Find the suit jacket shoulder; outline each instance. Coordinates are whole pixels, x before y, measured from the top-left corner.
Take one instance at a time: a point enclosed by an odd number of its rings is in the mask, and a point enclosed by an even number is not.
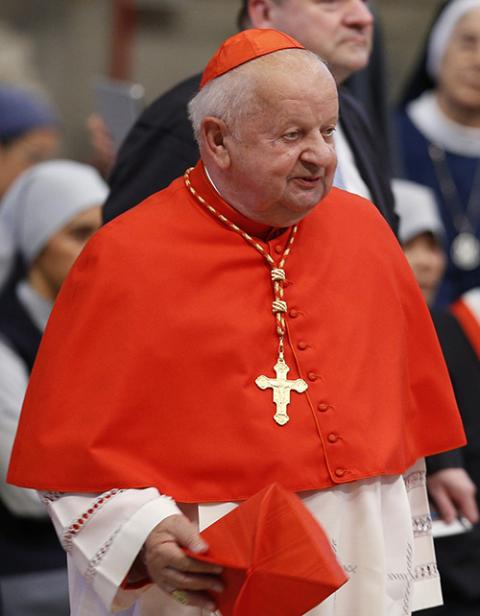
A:
[[[390,184],[391,180],[389,166],[385,161],[388,159],[386,149],[383,145],[383,140],[375,137],[368,119],[361,105],[345,90],[340,89],[339,93],[340,111],[340,122],[350,146],[356,165],[361,176],[371,193],[373,202],[392,228],[396,235],[398,235],[398,218],[394,208],[394,199]]]
[[[166,187],[189,167],[197,162],[199,154],[188,117],[187,108],[188,103],[198,90],[200,75],[195,75],[180,83],[157,99],[142,113],[119,150],[116,162],[109,179],[110,193],[103,210],[104,221],[107,222],[123,212],[138,204],[150,195]]]

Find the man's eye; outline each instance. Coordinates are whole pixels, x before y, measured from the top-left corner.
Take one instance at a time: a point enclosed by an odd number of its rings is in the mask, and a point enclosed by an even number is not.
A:
[[[299,137],[300,133],[299,131],[289,131],[283,135],[283,138],[288,141],[292,141],[296,140]]]
[[[320,5],[324,5],[328,6],[332,8],[336,8],[336,7],[339,3],[340,0],[317,0],[316,4]]]

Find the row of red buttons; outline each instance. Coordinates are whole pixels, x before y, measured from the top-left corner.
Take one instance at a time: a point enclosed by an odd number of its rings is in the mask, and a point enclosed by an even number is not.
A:
[[[322,412],[322,413],[327,411],[331,408],[329,404],[320,401],[317,406],[318,411]],[[307,374],[307,378],[312,382],[316,381],[320,377],[315,371],[309,371]],[[328,442],[332,444],[336,443],[339,439],[338,435],[334,433],[330,433],[327,438]],[[301,314],[297,309],[293,308],[289,310],[289,318],[295,319]],[[337,468],[335,471],[335,475],[339,478],[344,477],[346,470],[342,468]],[[308,344],[304,341],[299,341],[296,347],[300,350],[305,350],[308,348]],[[284,249],[278,245],[274,249],[279,255]]]

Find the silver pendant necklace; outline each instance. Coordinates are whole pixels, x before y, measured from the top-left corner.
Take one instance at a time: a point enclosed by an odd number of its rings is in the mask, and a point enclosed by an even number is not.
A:
[[[463,210],[459,194],[446,159],[445,151],[436,145],[430,143],[428,151],[445,204],[449,211],[453,223],[457,233],[450,247],[450,256],[455,266],[463,271],[472,271],[480,266],[480,242],[475,233],[480,213],[480,162],[476,167],[469,197],[465,210]]]

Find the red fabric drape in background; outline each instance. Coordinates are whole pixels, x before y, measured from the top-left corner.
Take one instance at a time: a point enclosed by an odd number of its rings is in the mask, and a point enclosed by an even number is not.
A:
[[[131,78],[131,52],[135,34],[137,13],[134,0],[114,0],[113,6],[112,27],[111,56],[111,61],[109,74],[113,79],[127,80]]]

